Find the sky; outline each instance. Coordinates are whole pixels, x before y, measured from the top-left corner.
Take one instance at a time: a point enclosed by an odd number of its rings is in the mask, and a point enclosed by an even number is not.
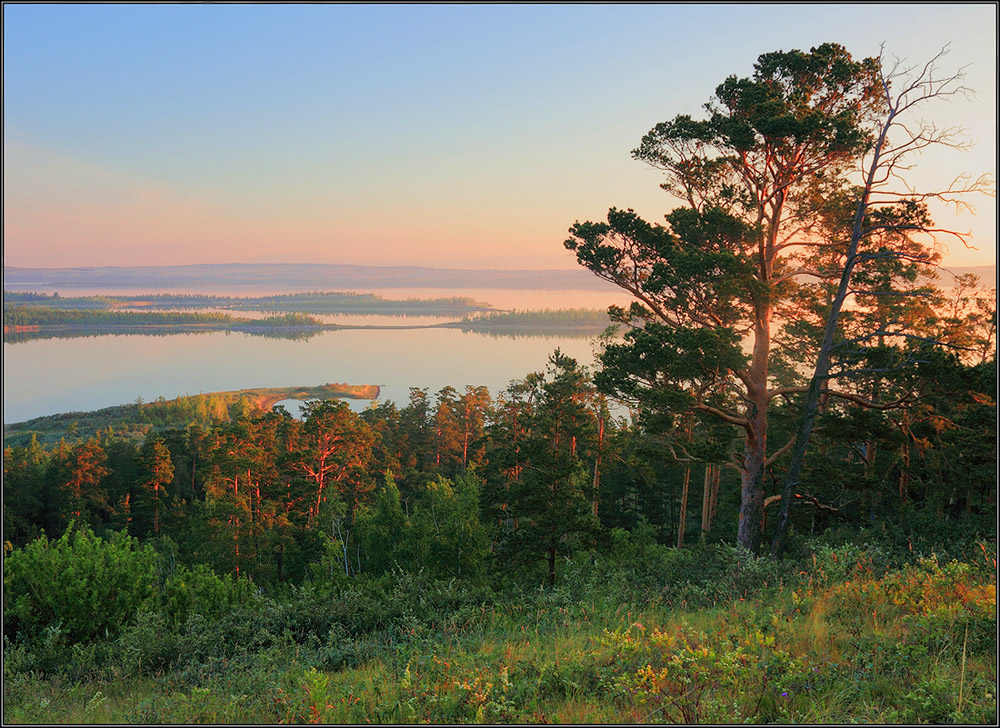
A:
[[[240,262],[411,265],[458,268],[574,268],[575,260],[562,244],[573,221],[604,219],[609,207],[631,208],[655,222],[676,204],[659,188],[660,174],[630,157],[646,130],[679,114],[699,115],[717,85],[730,75],[749,76],[759,54],[837,42],[857,57],[877,55],[883,42],[887,55],[922,64],[947,44],[942,70],[964,69],[976,97],[925,106],[926,118],[941,126],[963,125],[975,146],[972,151],[939,150],[915,160],[914,185],[938,189],[960,173],[996,173],[997,7],[989,4],[588,4],[528,5],[175,4],[101,5],[8,3],[3,6],[4,182],[4,265],[20,267],[134,266]],[[974,198],[977,216],[934,209],[938,222],[973,234],[978,251],[951,244],[945,263],[963,267],[996,261],[996,199]]]

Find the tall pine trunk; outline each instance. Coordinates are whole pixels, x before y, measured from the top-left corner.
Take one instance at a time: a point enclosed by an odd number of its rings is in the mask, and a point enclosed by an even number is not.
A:
[[[688,499],[690,478],[690,465],[685,465],[683,480],[678,532],[677,547],[679,548],[683,546],[685,530]]]
[[[719,483],[719,469],[717,465],[712,462],[706,465],[704,476],[701,530],[704,534],[708,533],[711,529],[714,518],[714,514]]]
[[[768,396],[767,391],[771,309],[770,305],[763,304],[758,306],[754,330],[754,347],[752,363],[747,375],[747,419],[741,487],[741,501],[737,537],[738,544],[756,555],[760,548],[762,537],[764,467],[767,455]]]
[[[598,415],[598,438],[595,456],[594,471],[592,487],[592,512],[594,517],[597,518],[599,514],[600,474],[605,426],[604,418]]]

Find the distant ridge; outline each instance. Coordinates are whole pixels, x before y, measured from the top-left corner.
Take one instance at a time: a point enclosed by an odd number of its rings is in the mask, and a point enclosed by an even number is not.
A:
[[[411,266],[394,266],[390,267],[328,264],[202,264],[173,266],[44,268],[3,267],[3,286],[23,290],[33,287],[126,288],[147,287],[151,289],[185,287],[235,288],[276,286],[315,290],[354,288],[483,288],[612,291],[613,285],[599,279],[587,270],[519,270],[451,269]]]
[[[3,285],[11,289],[28,290],[33,288],[147,288],[152,292],[158,289],[181,288],[223,289],[264,288],[315,290],[401,288],[490,288],[513,289],[610,291],[617,288],[582,268],[575,270],[518,270],[452,269],[412,266],[374,266],[327,264],[202,264],[175,266],[43,268],[3,267]],[[992,285],[996,280],[996,265],[969,267],[950,267],[946,269],[957,275],[972,273],[979,276],[983,285]],[[938,284],[947,287],[953,283],[953,276],[943,269]]]

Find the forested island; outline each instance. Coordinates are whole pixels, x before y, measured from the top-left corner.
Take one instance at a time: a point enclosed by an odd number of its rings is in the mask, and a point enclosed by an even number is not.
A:
[[[305,338],[326,331],[365,329],[455,328],[463,331],[509,335],[539,335],[554,334],[591,335],[601,332],[613,323],[604,310],[568,309],[533,311],[501,311],[484,309],[484,304],[472,305],[471,299],[456,299],[452,314],[472,310],[483,312],[456,321],[426,324],[407,324],[404,318],[399,324],[355,324],[325,323],[307,314],[293,311],[268,315],[257,319],[243,318],[220,312],[118,310],[123,306],[138,307],[147,305],[166,306],[170,297],[129,301],[99,297],[80,299],[66,299],[43,296],[34,299],[23,293],[4,305],[4,340],[12,344],[41,338],[129,334],[158,335],[214,331],[233,331],[263,336]],[[255,299],[255,303],[234,304],[229,298],[224,305],[229,309],[255,310],[263,306],[274,306],[280,310],[298,307],[314,311],[323,307],[305,296],[285,303],[282,295],[266,299]],[[380,309],[377,305],[359,304],[354,311],[361,314],[377,314],[379,310],[408,311],[408,315],[439,315],[444,311],[431,301],[416,301],[412,307],[404,309]],[[177,305],[180,309],[205,305],[209,297],[192,297]]]
[[[10,305],[4,307],[4,342],[15,343],[44,338],[66,338],[112,334],[159,335],[216,331],[232,331],[264,336],[304,338],[324,330],[333,330],[347,327],[334,324],[325,324],[310,316],[299,313],[287,313],[267,316],[257,319],[238,318],[228,314],[157,311],[134,312],[128,311],[54,308],[41,306]]]
[[[909,117],[922,103],[954,95],[961,76],[938,72],[939,57],[909,73],[828,42],[813,49],[762,54],[749,78],[728,77],[698,119],[682,114],[649,130],[632,155],[659,171],[676,204],[659,224],[614,207],[604,220],[574,222],[564,245],[593,276],[628,293],[633,303],[607,311],[621,336],[601,338],[594,372],[559,350],[499,392],[476,386],[410,390],[409,402],[376,402],[358,414],[335,399],[310,399],[299,418],[272,403],[277,393],[135,404],[142,432],[106,428],[47,444],[30,432],[4,449],[4,720],[11,723],[781,723],[996,724],[997,432],[996,292],[970,274],[946,289],[936,285],[942,230],[933,223],[927,201],[992,191],[983,177],[943,194],[896,186],[915,153],[943,138]],[[598,326],[588,315],[485,312],[447,325],[491,328],[552,318]]]
[[[575,331],[587,334],[599,334],[613,324],[606,311],[589,309],[547,309],[539,311],[514,310],[510,311],[492,311],[471,317],[467,316],[458,322],[444,325],[468,331],[489,332],[516,332],[520,333],[541,332],[560,332]]]
[[[373,400],[378,398],[381,388],[376,385],[353,385],[332,383],[318,386],[265,388],[203,393],[176,397],[172,399],[161,397],[149,402],[139,401],[88,412],[72,412],[40,417],[19,423],[5,424],[3,430],[4,445],[26,445],[33,441],[43,445],[51,445],[63,440],[70,445],[99,436],[123,438],[141,441],[155,431],[167,428],[185,428],[193,425],[206,426],[239,418],[253,411],[267,411],[283,400],[322,401],[333,399]]]
[[[61,296],[57,293],[16,292],[4,290],[4,306],[34,306],[57,309],[112,311],[118,309],[166,308],[175,309],[206,308],[303,313],[347,313],[410,316],[443,315],[462,315],[472,312],[490,310],[490,306],[467,297],[390,299],[371,293],[329,292],[310,292],[244,297],[201,294],[171,294],[153,293],[140,295]]]

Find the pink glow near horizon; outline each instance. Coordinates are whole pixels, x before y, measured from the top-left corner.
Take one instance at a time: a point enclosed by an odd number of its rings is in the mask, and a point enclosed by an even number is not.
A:
[[[568,226],[576,219],[601,219],[606,210],[592,190],[580,190],[581,204],[576,205],[565,188],[549,210],[535,204],[522,211],[455,205],[415,193],[413,201],[397,194],[382,211],[370,200],[345,203],[330,192],[323,198],[298,202],[291,211],[281,204],[235,205],[185,192],[158,181],[80,161],[30,145],[5,144],[4,265],[16,267],[64,267],[174,265],[206,263],[331,263],[373,265],[416,265],[450,268],[576,268],[575,258],[562,247]],[[934,213],[940,226],[971,233],[975,251],[944,235],[946,266],[990,265],[996,262],[996,210],[990,199],[970,200],[976,207],[976,216],[939,206]],[[623,197],[650,220],[659,220],[670,201],[639,164],[624,160],[638,169]]]
[[[673,203],[659,187],[660,173],[631,159],[629,152],[651,126],[679,113],[697,115],[717,84],[729,74],[748,75],[761,52],[839,42],[858,58],[885,52],[921,65],[938,49],[953,44],[939,65],[944,72],[964,67],[976,97],[931,105],[919,112],[940,128],[966,127],[975,154],[936,149],[921,154],[907,179],[920,190],[944,189],[958,173],[990,173],[996,169],[996,5],[870,4],[863,24],[837,5],[709,5],[453,6],[273,5],[82,6],[21,4],[4,6],[4,265],[20,267],[138,266],[244,262],[415,265],[450,268],[577,268],[574,257],[561,246],[574,220],[603,220],[609,207],[632,208],[650,222],[660,222]],[[979,216],[931,208],[939,226],[971,233],[975,251],[949,241],[945,265],[993,265],[997,258],[995,200],[970,199]],[[261,43],[275,42],[278,22],[296,40],[274,54],[260,54]],[[247,33],[229,32],[235,18]]]
[[[532,230],[521,229],[516,218],[505,228],[502,220],[490,220],[488,226],[469,218],[456,230],[428,221],[407,230],[408,215],[386,215],[374,221],[368,213],[332,220],[318,212],[313,218],[286,220],[261,215],[249,220],[215,206],[151,185],[117,189],[108,200],[79,201],[72,198],[16,201],[6,206],[4,218],[4,265],[47,268],[105,266],[176,265],[206,263],[332,263],[374,265],[416,265],[451,268],[576,268],[575,259],[561,245],[572,217],[539,221]],[[988,265],[996,262],[995,241],[983,239],[982,229],[995,219],[995,212],[988,209],[983,217],[938,215],[938,220],[956,230],[977,232],[972,241],[980,250],[966,249],[958,240],[946,237],[945,263],[958,266]]]
[[[4,264],[16,267],[60,267],[174,265],[206,263],[263,262],[341,263],[375,265],[425,265],[434,267],[573,268],[576,260],[560,245],[571,219],[543,221],[532,232],[522,229],[523,217],[512,215],[473,215],[460,209],[446,218],[442,210],[424,210],[411,203],[378,212],[362,208],[331,210],[335,205],[312,204],[286,216],[281,209],[236,209],[181,193],[168,186],[23,146],[13,150],[7,146],[5,183]],[[46,186],[48,178],[59,179],[59,186]]]

